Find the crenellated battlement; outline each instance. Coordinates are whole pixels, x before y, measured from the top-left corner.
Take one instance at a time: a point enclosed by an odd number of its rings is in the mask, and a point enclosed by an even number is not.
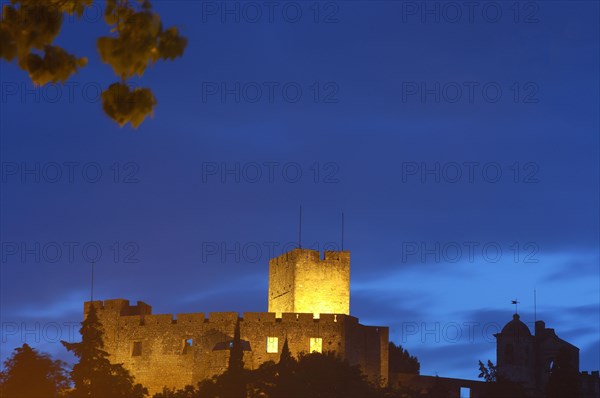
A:
[[[349,266],[350,258],[350,251],[325,251],[322,258],[320,252],[316,250],[301,248],[296,248],[270,260],[269,265],[281,265],[299,263],[304,263],[312,265],[325,265],[337,263],[343,264]]]
[[[152,307],[144,302],[138,300],[136,305],[132,306],[129,300],[123,299],[109,299],[111,300],[99,301],[101,300],[90,302],[91,301],[84,302],[84,314],[87,316],[89,309],[92,305],[98,310],[105,310],[117,312],[122,316],[135,315],[148,315],[152,314]]]
[[[324,261],[327,262],[329,261],[334,262],[341,262],[349,265],[350,259],[350,252],[348,251],[325,251],[324,254]]]
[[[275,265],[280,264],[284,264],[296,262],[302,259],[308,260],[314,262],[319,262],[319,251],[315,250],[307,249],[297,248],[292,250],[270,260],[268,264],[273,264]]]
[[[273,312],[244,312],[241,317],[235,312],[186,313],[176,314],[151,314],[151,306],[139,300],[137,305],[131,307],[128,300],[120,299],[102,301],[84,302],[84,308],[86,315],[92,303],[99,311],[99,317],[102,318],[111,313],[118,315],[118,321],[121,326],[137,326],[191,324],[204,324],[208,323],[221,324],[234,324],[238,319],[242,323],[272,323],[276,322],[291,323],[310,323],[317,322],[321,324],[336,323],[358,323],[358,318],[343,314],[321,314],[317,316],[312,313],[283,313],[279,316]],[[115,318],[111,314],[111,320]]]

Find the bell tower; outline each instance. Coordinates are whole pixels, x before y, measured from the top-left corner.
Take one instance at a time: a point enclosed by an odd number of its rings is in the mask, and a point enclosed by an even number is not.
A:
[[[276,258],[270,260],[269,267],[268,311],[276,313],[279,318],[283,312],[302,313],[313,313],[317,318],[321,313],[350,315],[350,251],[325,251],[321,260],[319,251],[299,248],[290,251]]]
[[[534,373],[535,363],[535,338],[531,333],[527,325],[521,321],[519,315],[515,313],[512,320],[505,325],[501,332],[495,335],[497,342],[497,366],[498,374],[509,380],[523,384],[527,388],[533,388],[535,385]]]

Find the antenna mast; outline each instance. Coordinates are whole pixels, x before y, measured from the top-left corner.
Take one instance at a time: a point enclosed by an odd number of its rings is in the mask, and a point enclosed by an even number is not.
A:
[[[91,266],[91,294],[90,301],[93,302],[94,292],[94,271],[95,261],[92,261]]]
[[[536,290],[534,287],[534,324],[537,320],[537,305],[536,294]]]
[[[300,204],[299,215],[299,233],[298,240],[299,248],[302,248],[301,241],[302,223],[302,207]]]
[[[344,248],[344,214],[342,211],[341,216],[341,249],[343,252]]]

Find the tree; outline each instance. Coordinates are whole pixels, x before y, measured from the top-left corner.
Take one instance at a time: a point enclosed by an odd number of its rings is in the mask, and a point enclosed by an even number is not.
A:
[[[199,391],[193,386],[189,385],[179,390],[164,388],[162,392],[154,395],[153,398],[200,398]]]
[[[71,376],[74,385],[74,389],[71,395],[75,398],[83,397],[94,398],[120,398],[141,398],[148,395],[147,389],[139,384],[134,384],[134,377],[120,364],[111,364],[108,358],[109,354],[104,350],[103,335],[103,329],[97,315],[95,306],[91,305],[87,315],[83,322],[80,331],[82,338],[81,343],[70,343],[62,341],[62,344],[78,358],[79,362],[72,367]]]
[[[228,368],[220,375],[216,376],[211,379],[204,380],[199,383],[199,396],[205,398],[219,397],[222,398],[246,398],[247,385],[249,381],[249,371],[244,369],[243,354],[243,348],[240,330],[240,323],[239,318],[236,322],[233,339],[230,343],[230,354],[228,364]]]
[[[479,369],[480,373],[477,377],[482,378],[487,382],[495,382],[497,378],[497,367],[490,361],[492,360],[488,360],[487,364],[487,368],[482,361],[479,361]]]
[[[396,346],[393,342],[389,342],[389,351],[388,356],[389,368],[389,372],[394,373],[405,373],[420,374],[420,364],[418,360],[415,356],[411,356],[407,350],[403,349],[400,345]]]
[[[230,355],[227,369],[220,379],[220,385],[222,386],[223,398],[246,398],[246,373],[244,369],[243,354],[243,349],[240,332],[240,323],[238,317],[234,332],[234,337],[231,344]]]
[[[234,331],[234,336],[230,348],[230,355],[228,363],[228,372],[236,375],[242,373],[244,369],[243,354],[243,350],[241,338],[240,325],[239,319],[238,317]]]
[[[176,26],[164,29],[159,14],[153,12],[150,0],[105,0],[104,5],[104,18],[111,34],[97,39],[97,47],[101,60],[112,67],[113,71],[121,80],[112,84],[101,95],[104,112],[121,126],[129,122],[135,129],[152,113],[157,102],[150,88],[131,88],[127,81],[136,75],[141,77],[148,66],[160,60],[172,60],[183,55],[188,40],[181,36]],[[88,61],[87,57],[78,57],[53,43],[60,32],[65,15],[81,18],[87,8],[93,4],[93,0],[11,0],[10,4],[4,5],[0,22],[0,58],[10,62],[16,60],[18,67],[26,71],[34,84],[43,85],[50,83],[64,83],[81,68],[87,65]]]
[[[274,398],[292,398],[296,396],[297,387],[295,377],[298,363],[293,357],[290,352],[287,337],[286,338],[280,355],[280,359],[275,368],[276,375],[273,382],[274,388],[273,388],[270,396]]]
[[[324,397],[333,398],[340,397],[351,398],[376,397],[381,395],[379,389],[375,386],[367,381],[366,377],[361,371],[359,365],[350,365],[347,361],[343,360],[330,351],[323,354],[317,353],[313,353],[305,355],[300,355],[293,380],[297,392],[296,396],[309,398],[314,397]]]
[[[231,397],[233,391],[243,397],[254,398],[315,398],[319,397],[336,398],[374,398],[398,395],[384,395],[392,391],[382,389],[370,383],[357,365],[351,365],[338,357],[333,353],[300,355],[298,360],[294,359],[284,345],[278,364],[271,361],[262,364],[257,370],[244,370],[243,375],[237,380],[232,377],[229,368],[222,374],[200,382],[197,390],[190,386],[178,391],[165,390],[153,398],[217,398]]]
[[[524,387],[517,383],[507,379],[498,373],[497,365],[494,365],[489,359],[487,362],[487,367],[479,360],[479,369],[480,373],[477,377],[485,379],[486,384],[484,389],[483,398],[503,398],[507,397],[516,398],[524,398],[527,396]]]
[[[26,344],[19,348],[16,348],[11,357],[4,362],[5,370],[0,378],[0,396],[7,398],[46,398],[59,396],[63,391],[67,389],[69,384],[67,374],[64,368],[66,364],[58,360],[52,360],[48,354],[40,353]]]
[[[280,359],[278,365],[278,369],[279,375],[283,374],[288,375],[292,373],[295,366],[297,364],[295,360],[292,356],[289,347],[287,337],[286,338],[280,355]]]

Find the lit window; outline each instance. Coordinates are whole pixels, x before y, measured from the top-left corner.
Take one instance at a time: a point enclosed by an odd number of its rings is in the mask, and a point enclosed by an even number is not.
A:
[[[322,353],[322,338],[310,338],[310,351],[311,353],[314,352]]]
[[[132,356],[141,356],[142,354],[142,342],[133,342]]]
[[[267,353],[278,353],[278,337],[267,337]]]
[[[469,398],[471,397],[471,393],[470,388],[466,387],[461,387],[460,390],[460,398]]]

